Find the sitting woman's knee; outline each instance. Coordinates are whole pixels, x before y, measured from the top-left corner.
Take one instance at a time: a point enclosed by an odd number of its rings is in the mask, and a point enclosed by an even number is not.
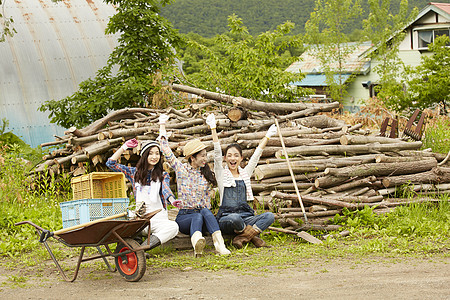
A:
[[[263,214],[267,215],[265,216],[269,222],[270,220],[272,224],[275,220],[274,214],[271,212],[267,212]]]
[[[199,222],[203,223],[203,216],[199,213],[194,213],[196,214],[192,214],[192,221],[190,222],[197,222],[195,223]]]

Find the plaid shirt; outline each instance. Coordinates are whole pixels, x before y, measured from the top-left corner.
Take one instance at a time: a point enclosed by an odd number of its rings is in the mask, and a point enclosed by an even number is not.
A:
[[[120,172],[124,173],[126,178],[131,182],[133,189],[133,194],[136,195],[135,178],[136,171],[136,167],[129,167],[118,163],[114,160],[108,159],[106,166],[112,170],[116,172]],[[160,193],[162,203],[164,208],[166,208],[166,201],[170,203],[168,199],[171,197],[175,198],[170,188],[170,177],[167,172],[163,172],[163,180],[161,184],[161,189]],[[151,176],[152,172],[150,170],[147,175],[147,184],[150,184],[151,180]]]
[[[178,200],[181,200],[181,204],[180,209],[205,208],[211,208],[211,197],[212,187],[205,177],[201,174],[200,170],[192,168],[189,164],[183,164],[174,155],[170,148],[167,140],[165,137],[161,137],[160,142],[162,152],[168,162],[175,171],[177,180]]]

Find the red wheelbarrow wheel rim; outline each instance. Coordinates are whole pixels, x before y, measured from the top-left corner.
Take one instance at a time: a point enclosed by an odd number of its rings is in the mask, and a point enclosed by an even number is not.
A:
[[[135,273],[138,265],[137,260],[136,254],[134,252],[127,254],[126,253],[127,260],[127,264],[123,263],[122,257],[120,255],[118,258],[118,264],[123,273],[127,275],[131,275]],[[129,247],[123,247],[120,251],[119,253],[127,251],[129,251]]]

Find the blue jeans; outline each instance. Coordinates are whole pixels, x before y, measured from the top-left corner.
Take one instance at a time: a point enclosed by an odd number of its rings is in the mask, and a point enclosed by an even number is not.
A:
[[[198,231],[203,232],[207,230],[211,234],[215,232],[220,230],[218,223],[215,217],[211,211],[207,208],[203,208],[201,209],[181,209],[178,214],[175,220],[179,227],[179,231],[185,234],[192,236],[194,232]]]
[[[224,234],[233,234],[237,231],[241,231],[248,225],[255,225],[262,231],[268,228],[274,221],[274,215],[270,212],[266,212],[262,214],[258,215],[252,215],[246,212],[244,213],[231,213],[223,216],[219,219],[219,223],[220,229]]]

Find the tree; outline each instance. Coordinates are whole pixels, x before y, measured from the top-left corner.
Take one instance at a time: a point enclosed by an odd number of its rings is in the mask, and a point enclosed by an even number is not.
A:
[[[346,88],[349,81],[345,80],[347,77],[344,63],[348,57],[356,48],[358,44],[349,44],[350,39],[347,34],[361,15],[362,11],[360,4],[360,0],[338,0],[332,1],[316,0],[315,4],[315,8],[305,26],[307,39],[313,49],[312,54],[316,56],[321,63],[323,73],[325,74],[329,92],[331,97],[336,100],[342,102],[347,93]]]
[[[105,0],[105,2],[116,6],[117,13],[111,17],[106,29],[106,34],[120,33],[118,40],[118,45],[110,55],[106,66],[97,71],[95,78],[83,81],[79,86],[79,90],[74,94],[63,99],[46,101],[40,108],[41,111],[50,111],[51,121],[67,128],[73,126],[82,127],[106,115],[109,111],[128,107],[149,105],[152,94],[156,92],[157,88],[153,83],[155,74],[161,71],[166,72],[173,64],[175,56],[175,49],[180,45],[181,40],[177,32],[172,28],[170,23],[159,14],[161,6],[168,4],[170,0]]]
[[[403,101],[399,102],[396,109],[401,110],[409,108],[428,108],[441,102],[446,110],[446,105],[450,100],[450,40],[448,36],[438,36],[433,43],[428,46],[429,51],[433,53],[431,56],[421,55],[421,64],[416,67],[406,67],[406,73],[409,78],[403,82],[407,88],[407,96],[402,99]]]
[[[405,36],[403,29],[417,16],[417,11],[416,7],[410,14],[407,0],[402,0],[399,7],[397,15],[391,14],[391,0],[368,0],[370,11],[367,19],[363,21],[364,23],[364,30],[367,39],[372,41],[375,50],[371,54],[371,58],[379,63],[372,69],[379,75],[379,85],[376,85],[377,97],[382,99],[389,106],[393,106],[404,91],[400,82],[400,74],[404,68],[404,64],[399,55],[399,46]]]
[[[291,47],[297,47],[301,44],[299,38],[295,36],[285,37],[295,25],[291,21],[278,26],[274,31],[268,31],[255,37],[251,36],[241,20],[235,14],[228,18],[229,33],[216,36],[215,40],[216,48],[208,48],[192,40],[189,41],[190,47],[195,47],[203,53],[204,58],[201,62],[200,72],[187,76],[188,80],[197,87],[209,90],[222,92],[231,95],[271,102],[290,102],[305,94],[306,90],[288,87],[290,83],[301,80],[305,75],[299,73],[295,74],[283,71],[285,67],[297,59],[283,53]]]

